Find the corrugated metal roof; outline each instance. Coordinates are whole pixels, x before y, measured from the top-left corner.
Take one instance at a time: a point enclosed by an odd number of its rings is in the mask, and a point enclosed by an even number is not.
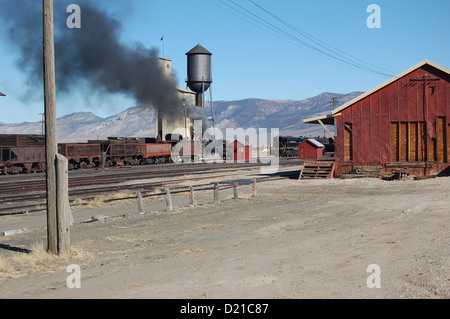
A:
[[[316,140],[311,138],[306,140],[308,141],[317,147],[324,147],[326,146]]]
[[[197,54],[207,54],[212,55],[212,53],[211,53],[202,46],[199,44],[186,53],[186,55]]]

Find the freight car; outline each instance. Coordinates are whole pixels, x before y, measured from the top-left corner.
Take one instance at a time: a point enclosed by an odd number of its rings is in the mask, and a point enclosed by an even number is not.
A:
[[[3,174],[12,174],[25,172],[27,173],[44,170],[45,166],[45,137],[42,135],[16,134],[2,134],[0,137],[0,169]]]
[[[90,168],[95,167],[100,165],[101,158],[102,154],[101,149],[101,144],[97,143],[58,143],[58,152],[64,156],[68,159],[68,169],[86,168]]]
[[[111,137],[106,140],[91,140],[86,143],[58,143],[58,152],[67,158],[69,169],[87,168],[103,166],[130,165],[134,165],[171,162],[172,144],[164,142],[158,142],[153,138]],[[45,135],[17,134],[0,134],[0,172],[6,174],[40,171],[45,171]]]
[[[18,147],[8,146],[0,146],[0,169],[3,174],[7,174],[28,173],[39,171],[43,171],[45,167],[45,147],[33,146]]]
[[[172,145],[169,143],[140,143],[139,146],[139,154],[138,158],[141,164],[164,163],[172,161],[171,157],[172,151]]]
[[[98,143],[100,146],[100,158],[104,166],[134,165],[171,162],[172,144],[168,143],[158,142],[153,138],[114,137],[108,137],[108,140],[89,140],[87,144],[94,144]]]

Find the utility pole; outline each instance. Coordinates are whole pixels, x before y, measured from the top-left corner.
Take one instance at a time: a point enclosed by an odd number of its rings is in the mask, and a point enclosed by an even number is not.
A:
[[[332,97],[332,101],[331,101],[333,104],[333,110],[335,109],[336,105],[337,102],[340,102],[335,100],[338,98],[336,97]],[[335,133],[337,132],[336,125],[336,119],[333,120],[334,129]],[[331,137],[334,141],[334,137],[332,136]]]
[[[70,251],[70,240],[68,236],[68,226],[69,222],[65,213],[68,205],[67,188],[67,159],[61,156],[57,159],[57,133],[56,110],[55,58],[54,51],[54,37],[53,0],[43,0],[43,34],[44,78],[45,131],[46,167],[47,223],[48,251],[55,254],[62,255]]]
[[[332,97],[332,99],[331,97],[332,101],[329,101],[333,103],[333,109],[335,109],[336,102],[340,102],[335,100],[338,98],[336,97]]]
[[[425,128],[425,132],[428,132],[429,127],[428,118],[428,111],[426,95],[426,88],[428,83],[427,82],[435,81],[439,81],[441,79],[439,78],[429,78],[425,77],[429,74],[425,74],[423,77],[419,78],[411,78],[410,81],[415,82],[420,82],[422,83],[423,93],[423,117]],[[431,158],[430,160],[429,151],[430,147],[429,143],[428,134],[426,134],[425,145],[425,161],[434,160]]]
[[[45,124],[44,126],[45,120],[45,113],[38,113],[42,116],[41,123],[41,127],[42,135],[45,135]]]

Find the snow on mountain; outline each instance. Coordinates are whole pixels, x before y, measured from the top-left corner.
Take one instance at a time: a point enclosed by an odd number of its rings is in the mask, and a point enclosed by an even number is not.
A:
[[[318,114],[331,112],[332,108],[331,97],[337,97],[337,106],[347,102],[361,94],[361,92],[354,92],[349,94],[324,93],[301,101],[289,100],[269,100],[253,98],[235,101],[217,101],[213,102],[215,117],[215,126],[223,130],[227,128],[267,128],[269,132],[271,128],[278,128],[280,135],[305,136],[324,136],[322,126],[303,123],[303,119],[312,117]],[[119,113],[106,118],[101,118],[90,112],[80,112],[66,115],[57,119],[58,129],[58,142],[84,142],[88,140],[103,139],[112,136],[155,137],[155,114],[152,108],[131,107]],[[0,123],[0,134],[42,134],[42,122],[12,124]],[[208,105],[205,109],[207,115],[211,112]]]

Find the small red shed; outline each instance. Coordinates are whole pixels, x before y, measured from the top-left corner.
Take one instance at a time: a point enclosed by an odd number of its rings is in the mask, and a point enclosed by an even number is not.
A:
[[[306,139],[301,143],[297,145],[298,151],[298,158],[301,159],[321,159],[323,156],[323,151],[325,146],[321,143],[314,139]]]
[[[229,145],[234,148],[233,153],[233,161],[244,161],[245,159],[245,146],[241,143],[238,141],[236,140],[229,144]]]

